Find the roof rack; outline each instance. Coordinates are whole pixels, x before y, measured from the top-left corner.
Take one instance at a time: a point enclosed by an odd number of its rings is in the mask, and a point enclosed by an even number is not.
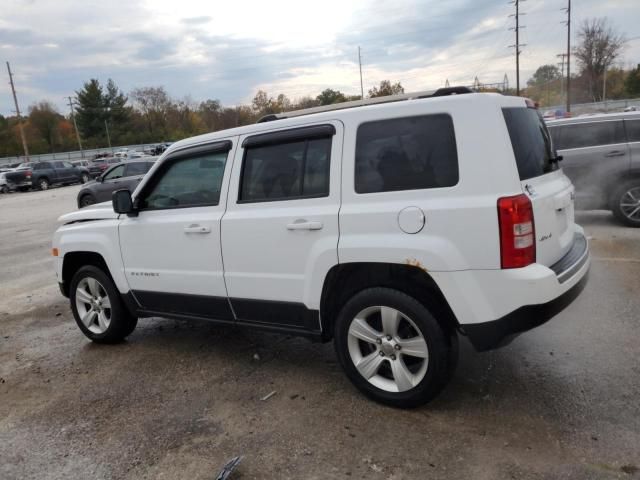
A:
[[[392,95],[345,102],[322,106],[308,108],[306,109],[266,115],[260,118],[256,123],[262,123],[277,120],[324,112],[358,107],[370,105],[410,100],[436,97],[452,95],[474,93],[474,91],[468,87],[464,86],[457,86],[442,88],[432,91],[415,92],[406,94]]]

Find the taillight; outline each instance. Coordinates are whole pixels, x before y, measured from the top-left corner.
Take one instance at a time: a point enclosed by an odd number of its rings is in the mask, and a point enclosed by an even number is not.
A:
[[[500,234],[501,258],[501,265],[502,269],[524,267],[535,262],[536,253],[535,246],[535,228],[533,210],[530,199],[524,194],[498,199],[498,211]]]
[[[30,178],[32,175],[32,171],[26,171],[25,174],[26,178]]]

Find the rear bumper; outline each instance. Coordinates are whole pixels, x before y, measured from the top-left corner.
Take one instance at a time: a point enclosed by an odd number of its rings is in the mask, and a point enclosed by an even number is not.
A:
[[[590,264],[588,244],[581,228],[576,226],[576,237],[572,248],[562,259],[550,267],[539,264],[533,264],[523,268],[502,270],[475,270],[443,273],[439,272],[431,272],[434,279],[442,291],[458,321],[461,332],[466,335],[477,350],[482,351],[502,346],[508,343],[518,334],[545,323],[569,305],[580,293],[584,287]]]
[[[476,350],[483,351],[494,349],[508,344],[520,334],[545,323],[562,311],[576,299],[585,287],[588,277],[588,272],[570,289],[558,297],[544,304],[531,305],[523,306],[499,319],[485,323],[464,325],[464,332],[467,336]]]

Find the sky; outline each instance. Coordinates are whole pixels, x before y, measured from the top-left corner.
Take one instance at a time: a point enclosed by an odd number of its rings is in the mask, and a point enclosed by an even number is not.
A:
[[[361,49],[364,92],[384,79],[401,82],[407,92],[429,90],[444,86],[447,79],[451,85],[472,85],[476,76],[483,83],[502,82],[506,73],[511,88],[515,86],[514,32],[508,29],[514,25],[514,7],[505,0],[325,0],[316,3],[299,0],[207,0],[0,0],[0,115],[13,115],[14,109],[5,62],[10,61],[22,112],[35,102],[47,99],[66,114],[65,99],[92,77],[104,82],[111,77],[125,93],[142,86],[164,86],[172,97],[196,102],[217,98],[225,105],[248,104],[259,88],[273,96],[282,93],[293,99],[332,88],[354,95],[360,93],[358,45]],[[556,55],[566,51],[565,0],[521,0],[522,23],[521,86],[541,64],[560,62]],[[606,16],[615,27],[629,39],[619,64],[627,68],[640,63],[640,0],[572,0],[572,31],[586,18]]]

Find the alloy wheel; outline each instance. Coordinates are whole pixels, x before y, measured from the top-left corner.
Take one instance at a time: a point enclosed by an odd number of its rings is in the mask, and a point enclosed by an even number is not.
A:
[[[97,280],[91,277],[84,277],[78,284],[76,288],[75,301],[78,314],[82,322],[87,329],[93,333],[98,334],[103,334],[109,327],[111,320],[111,302],[107,292],[103,285]]]
[[[640,221],[640,186],[631,188],[624,193],[621,197],[620,202],[620,208],[623,214],[630,220],[634,222]]]
[[[352,363],[360,374],[372,385],[389,392],[402,392],[410,390],[419,384],[427,372],[429,361],[429,351],[427,343],[421,331],[411,319],[398,310],[385,306],[371,306],[359,312],[351,322],[348,332],[348,348]]]

